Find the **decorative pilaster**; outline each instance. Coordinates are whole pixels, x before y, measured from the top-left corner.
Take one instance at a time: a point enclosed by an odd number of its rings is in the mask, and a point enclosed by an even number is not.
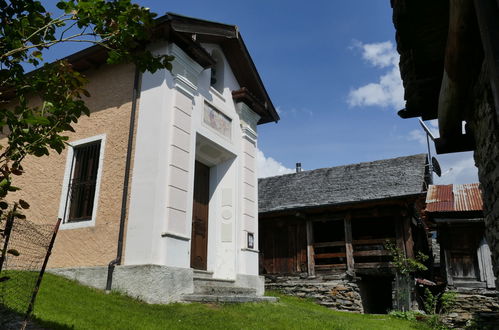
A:
[[[236,107],[239,117],[242,134],[242,155],[241,159],[243,186],[242,195],[242,202],[243,210],[241,228],[243,234],[243,238],[241,244],[244,251],[257,251],[258,247],[258,214],[257,179],[256,159],[257,153],[257,134],[256,127],[260,116],[253,111],[245,102],[237,102]],[[253,241],[250,248],[249,240]]]

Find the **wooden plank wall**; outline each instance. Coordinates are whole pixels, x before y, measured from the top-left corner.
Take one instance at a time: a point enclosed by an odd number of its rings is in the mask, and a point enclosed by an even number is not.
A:
[[[261,217],[259,225],[260,229],[261,274],[286,274],[307,273],[312,277],[318,271],[335,271],[348,270],[352,271],[362,268],[370,268],[389,267],[389,252],[379,247],[389,239],[396,241],[397,246],[409,256],[413,256],[414,241],[411,226],[411,219],[407,212],[407,207],[403,205],[356,209],[340,212],[326,212],[304,217],[298,217],[287,215],[269,218]],[[326,230],[335,230],[342,228],[342,234],[325,237],[324,226],[320,227],[321,233],[313,233],[317,223],[324,223],[331,221],[342,222],[343,226],[334,226]],[[368,224],[373,227],[373,232],[365,230]]]
[[[261,257],[263,260],[261,274],[289,274],[307,272],[307,246],[306,223],[302,220],[298,221],[292,218],[290,219],[281,219],[277,221],[260,222],[259,226],[260,230],[260,236]]]

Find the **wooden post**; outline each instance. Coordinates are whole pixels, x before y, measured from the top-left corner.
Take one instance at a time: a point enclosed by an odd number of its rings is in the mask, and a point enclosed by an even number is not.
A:
[[[443,139],[462,135],[462,123],[465,104],[465,100],[471,79],[470,74],[470,67],[473,63],[473,40],[476,39],[474,35],[473,16],[473,6],[471,0],[449,0],[449,28],[448,32],[444,63],[444,69],[438,104],[438,119],[440,135]]]
[[[491,88],[494,100],[497,121],[499,118],[499,5],[497,0],[474,0],[475,10],[481,37],[482,45],[489,73]]]
[[[405,248],[407,257],[412,258],[414,258],[414,242],[412,237],[412,233],[411,224],[410,226],[411,218],[408,216],[406,216],[402,218],[403,224],[403,231],[405,244]]]
[[[349,212],[344,219],[345,241],[345,246],[347,262],[347,270],[351,272],[354,271],[354,260],[353,256],[352,235],[351,219],[351,215]]]
[[[495,283],[494,278],[493,267],[491,261],[491,254],[490,249],[484,236],[481,241],[477,250],[478,260],[480,271],[480,280],[486,282],[487,288],[495,288]]]
[[[404,237],[403,228],[403,223],[406,219],[403,217],[399,216],[397,217],[396,218],[395,224],[396,234],[396,244],[397,248],[403,251],[406,258],[407,256],[408,258],[408,253],[406,249]]]
[[[1,251],[0,252],[1,253],[0,258],[0,274],[2,271],[4,262],[6,258],[6,256],[8,249],[11,232],[13,226],[14,218],[14,212],[15,214],[17,208],[17,204],[14,204],[14,206],[12,210],[8,216],[7,217],[6,223],[4,231],[4,245]]]
[[[446,272],[447,284],[449,285],[453,285],[452,269],[450,253],[447,249],[447,247],[444,251],[445,261]]]
[[[313,230],[312,221],[308,220],[307,219],[306,225],[307,247],[307,264],[308,272],[309,276],[315,276],[315,260],[313,242],[314,244],[313,234]]]
[[[24,320],[21,329],[25,329],[32,312],[33,312],[34,306],[36,299],[46,267],[50,256],[52,252],[53,246],[58,232],[61,222],[61,218],[58,218],[57,222],[54,229],[50,242],[47,249],[42,267],[38,276],[37,281],[35,285],[28,308],[26,312]]]

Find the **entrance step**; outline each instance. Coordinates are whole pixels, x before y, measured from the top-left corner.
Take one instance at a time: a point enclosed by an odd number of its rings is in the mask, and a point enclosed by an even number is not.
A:
[[[221,279],[213,278],[213,273],[205,271],[193,270],[194,293],[188,294],[182,296],[181,301],[188,302],[215,303],[235,303],[258,302],[276,302],[278,299],[274,297],[270,297],[258,296],[255,288],[239,287],[235,285],[235,280]]]
[[[209,279],[213,278],[213,272],[206,271],[202,270],[198,270],[194,269],[193,271],[193,275],[194,279],[203,279],[207,278]]]
[[[214,295],[192,294],[182,296],[182,301],[187,302],[213,303],[237,303],[260,302],[277,302],[279,298],[275,297],[262,296],[250,295]]]
[[[240,287],[227,286],[209,285],[196,285],[195,283],[194,290],[194,294],[209,295],[229,295],[227,296],[235,295],[240,295],[244,296],[247,295],[251,295],[256,296],[256,289]]]
[[[211,286],[228,287],[232,287],[235,285],[235,281],[233,280],[220,279],[204,277],[196,277],[195,275],[193,279],[194,283],[194,287],[199,286]]]

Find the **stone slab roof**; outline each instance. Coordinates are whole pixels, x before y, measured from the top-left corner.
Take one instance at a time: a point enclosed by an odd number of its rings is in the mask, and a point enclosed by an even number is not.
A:
[[[328,206],[401,197],[423,193],[426,158],[426,154],[415,155],[335,167],[319,169],[278,176],[259,179],[258,183],[259,199],[259,212],[262,213],[320,206]]]

